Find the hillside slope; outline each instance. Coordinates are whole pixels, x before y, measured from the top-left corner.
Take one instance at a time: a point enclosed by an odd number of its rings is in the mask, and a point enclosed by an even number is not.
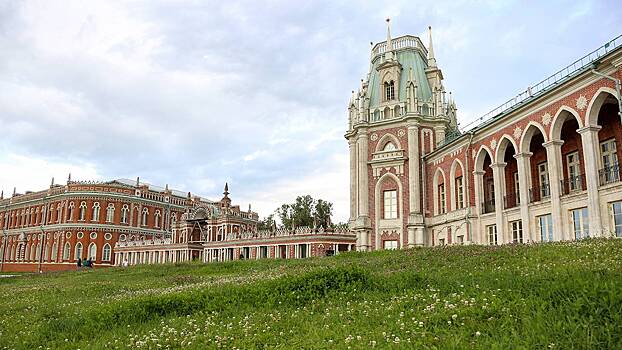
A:
[[[351,349],[374,348],[473,348],[492,349],[525,348],[591,349],[622,348],[622,240],[587,240],[580,242],[495,247],[462,246],[365,253],[348,253],[336,257],[286,261],[278,260],[244,261],[225,263],[145,266],[0,278],[0,348],[161,348],[290,348]]]

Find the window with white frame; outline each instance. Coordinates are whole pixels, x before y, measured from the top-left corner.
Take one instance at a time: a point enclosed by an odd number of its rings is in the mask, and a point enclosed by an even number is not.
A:
[[[605,183],[609,183],[620,180],[619,177],[618,160],[616,152],[616,146],[615,139],[611,139],[605,141],[600,144],[602,164],[603,166],[603,179]]]
[[[88,258],[94,260],[96,260],[97,256],[97,247],[95,243],[91,243],[89,246],[89,253]]]
[[[68,221],[73,221],[74,207],[75,207],[74,202],[70,202],[68,208],[68,215],[67,217]]]
[[[56,220],[58,224],[59,223],[61,222],[62,214],[62,208],[61,204],[58,204],[57,211],[57,216]]]
[[[126,204],[125,203],[122,207],[121,212],[121,223],[127,224],[128,222],[129,210],[129,206]]]
[[[390,101],[395,99],[395,84],[393,80],[389,81],[391,82],[386,82],[384,83],[385,91],[385,101]]]
[[[497,234],[497,230],[496,225],[489,225],[487,226],[486,227],[486,231],[489,245],[497,245],[498,243]]]
[[[106,222],[111,223],[113,222],[114,218],[115,207],[113,203],[109,203],[107,206],[106,213]]]
[[[457,177],[455,180],[455,186],[456,194],[455,192],[456,204],[456,208],[461,210],[464,206],[464,202],[463,183],[463,177],[461,176],[462,177]]]
[[[438,187],[438,195],[439,211],[438,209],[439,214],[444,214],[446,211],[445,191],[445,187],[444,184],[439,184]]]
[[[397,218],[397,190],[390,190],[388,191],[384,191],[384,219],[393,219]]]
[[[70,251],[71,249],[70,244],[71,243],[67,242],[64,247],[63,254],[63,260],[69,260],[70,258]]]
[[[543,242],[549,242],[553,241],[553,233],[552,214],[545,214],[547,215],[538,216],[537,219],[541,240]]]
[[[614,202],[610,204],[610,211],[612,218],[612,222],[614,226],[614,230],[616,237],[622,237],[622,202]]]
[[[142,226],[146,226],[147,224],[148,216],[148,212],[149,214],[148,208],[144,207],[142,211],[142,217],[141,224]]]
[[[583,238],[589,237],[589,226],[588,211],[587,207],[583,207],[585,208],[580,208],[571,210],[571,217],[573,224],[573,228],[575,235],[575,239],[579,240]]]
[[[76,260],[80,258],[82,258],[82,244],[79,242],[78,242],[75,247],[74,260]]]
[[[396,240],[387,240],[383,241],[383,248],[386,250],[394,250],[398,249],[398,241]]]
[[[91,221],[99,221],[100,211],[100,206],[99,202],[95,202],[93,205],[93,211]]]
[[[52,249],[51,254],[51,259],[54,263],[57,259],[58,255],[58,245],[55,241],[51,249]]]
[[[518,221],[513,221],[510,223],[512,235],[513,243],[523,243],[523,239],[522,222],[521,220],[516,220]]]
[[[567,162],[567,166],[569,185],[569,191],[581,190],[580,167],[579,152],[574,152],[566,155]]]
[[[161,215],[160,210],[156,210],[154,216],[154,226],[155,228],[159,228],[160,226]]]
[[[87,207],[86,202],[81,202],[79,209],[79,221],[84,221],[85,219],[86,209]]]
[[[548,198],[550,195],[549,177],[548,170],[548,163],[546,162],[542,162],[537,165],[538,172],[538,176],[540,183],[540,194],[541,198]]]

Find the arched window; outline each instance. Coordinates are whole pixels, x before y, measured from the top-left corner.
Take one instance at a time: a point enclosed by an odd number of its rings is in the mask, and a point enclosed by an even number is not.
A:
[[[79,209],[79,221],[84,221],[85,219],[86,210],[87,206],[85,201],[81,202]]]
[[[147,225],[148,215],[148,208],[143,208],[142,213],[142,217],[141,224],[142,226],[146,226]]]
[[[160,226],[160,221],[161,217],[160,210],[156,210],[154,216],[154,222],[155,220],[154,226],[155,228],[159,228]]]
[[[95,202],[93,205],[93,212],[91,221],[99,221],[100,210],[100,206],[99,202]]]
[[[31,247],[31,252],[30,259],[31,261],[35,261],[37,257],[38,253],[40,250],[40,243],[36,246],[35,247],[34,242]]]
[[[81,243],[79,242],[78,242],[75,247],[74,260],[77,260],[78,258],[82,258],[82,250],[83,248]]]
[[[385,91],[385,99],[386,101],[390,101],[395,99],[395,85],[393,80],[384,83]]]
[[[115,208],[113,203],[109,203],[106,210],[106,222],[111,223],[113,222],[114,218],[114,214]]]
[[[129,207],[127,204],[124,204],[121,210],[122,212],[121,223],[127,224],[128,223],[128,219]]]
[[[45,248],[43,261],[48,261],[49,255],[50,247],[49,243],[46,243]]]
[[[30,244],[26,244],[25,252],[24,257],[27,261],[30,257]]]
[[[74,208],[75,208],[74,202],[70,202],[68,207],[67,220],[69,221],[73,221]]]
[[[55,242],[52,246],[51,256],[51,260],[54,261],[58,260],[57,259],[58,253],[58,244]]]
[[[394,143],[393,142],[389,142],[384,146],[383,151],[395,151],[397,149]]]
[[[27,227],[30,223],[30,209],[26,209],[26,225]]]
[[[111,248],[110,244],[106,243],[103,247],[103,251],[102,260],[105,261],[110,261],[111,259]]]
[[[89,246],[88,253],[89,251],[88,258],[89,258],[93,260],[96,260],[97,256],[97,247],[95,243],[91,243]]]
[[[384,219],[393,219],[397,218],[397,190],[388,190],[384,192]]]
[[[70,258],[70,246],[69,242],[67,242],[64,247],[63,254],[63,260],[69,260]]]
[[[60,223],[61,222],[62,214],[62,206],[59,202],[57,209],[57,223]]]

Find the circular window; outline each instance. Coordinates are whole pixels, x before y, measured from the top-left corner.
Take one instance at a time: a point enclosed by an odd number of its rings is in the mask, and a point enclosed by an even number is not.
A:
[[[126,236],[125,234],[121,234],[119,237],[120,242],[121,241],[125,241],[126,240]]]
[[[72,234],[71,232],[66,232],[65,236],[67,239],[71,238]]]
[[[95,232],[91,232],[90,235],[90,239],[96,239],[97,237],[97,233]]]
[[[110,233],[105,233],[105,237],[104,235],[105,240],[111,240],[112,236],[112,234]]]
[[[77,234],[77,238],[80,239],[82,239],[84,235],[83,232],[78,232]]]

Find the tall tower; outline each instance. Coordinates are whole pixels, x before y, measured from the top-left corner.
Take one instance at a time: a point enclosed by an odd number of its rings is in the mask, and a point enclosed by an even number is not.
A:
[[[456,109],[453,101],[446,101],[442,72],[437,64],[432,45],[431,27],[428,47],[426,49],[419,37],[407,35],[392,39],[390,29],[390,20],[387,18],[387,40],[372,46],[369,72],[357,92],[353,91],[348,110],[348,130],[345,136],[349,143],[350,157],[350,228],[357,233],[357,249],[364,251],[382,249],[395,249],[423,245],[427,242],[423,206],[427,184],[422,167],[422,156],[433,151],[437,145],[442,143],[457,132]]]

